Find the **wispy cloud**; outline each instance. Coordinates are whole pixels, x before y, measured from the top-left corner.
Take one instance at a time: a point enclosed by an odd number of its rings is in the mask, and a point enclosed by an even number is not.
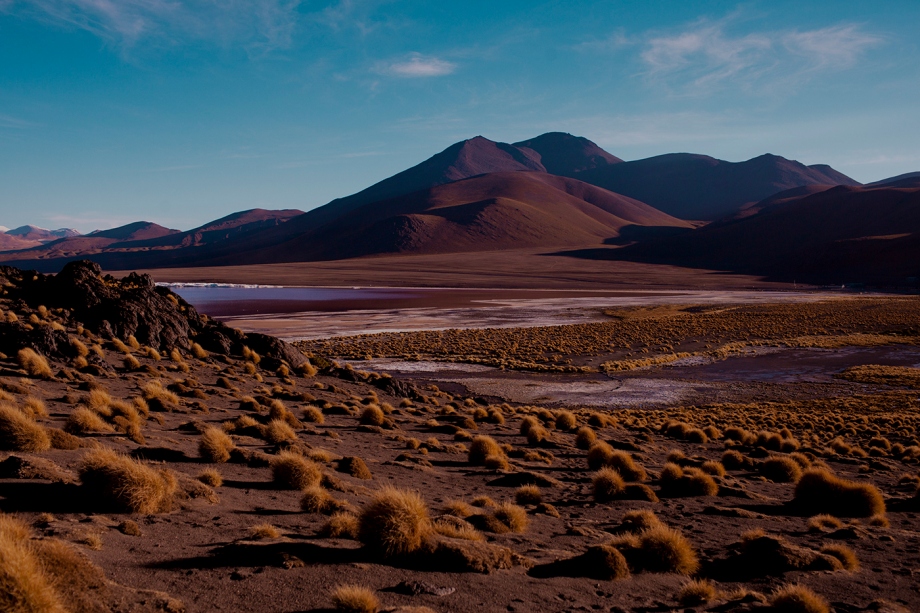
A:
[[[174,44],[192,40],[223,44],[241,44],[251,51],[267,50],[289,46],[297,23],[297,9],[303,0],[16,0],[0,4],[0,11],[30,16],[56,24],[86,30],[114,44],[125,47],[131,47],[143,40],[153,39]]]
[[[453,73],[458,66],[454,63],[431,56],[427,56],[417,53],[412,53],[408,57],[398,60],[377,65],[377,72],[403,78],[422,78],[444,76]]]
[[[575,47],[581,51],[610,52],[630,47],[636,48],[640,65],[640,74],[650,82],[664,85],[674,92],[692,95],[707,95],[729,86],[759,92],[781,85],[794,87],[824,74],[854,67],[868,51],[884,42],[882,37],[866,31],[860,24],[840,24],[812,30],[784,30],[737,33],[742,16],[736,13],[717,21],[701,19],[671,32],[653,32],[631,37],[619,30],[607,39],[585,42]]]
[[[15,117],[3,114],[0,114],[0,128],[19,129],[23,129],[35,127],[37,124]]]

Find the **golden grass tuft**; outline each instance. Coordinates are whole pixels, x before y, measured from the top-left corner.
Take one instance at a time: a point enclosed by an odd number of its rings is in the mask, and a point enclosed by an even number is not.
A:
[[[79,473],[83,486],[99,499],[108,502],[119,509],[131,512],[148,514],[168,511],[172,506],[177,489],[176,479],[170,474],[156,469],[107,448],[92,450],[84,456],[80,464]]]
[[[309,487],[303,490],[303,494],[300,502],[300,506],[303,511],[310,513],[330,514],[342,510],[345,505],[343,502],[337,500],[325,489],[318,485]]]
[[[473,508],[465,502],[460,500],[453,500],[446,503],[443,509],[443,513],[460,518],[466,518],[473,514]]]
[[[51,440],[46,430],[27,415],[18,409],[8,404],[0,403],[0,449],[14,451],[27,451],[36,452],[45,451],[51,448]]]
[[[576,446],[580,449],[588,449],[595,443],[597,438],[594,430],[588,426],[583,426],[577,430],[575,440]]]
[[[555,427],[559,430],[568,432],[576,428],[578,422],[575,414],[570,411],[560,411],[556,416],[555,423]]]
[[[297,439],[296,434],[289,424],[283,420],[279,419],[272,419],[263,429],[263,438],[268,442],[276,444]]]
[[[250,537],[257,539],[278,539],[281,535],[280,531],[273,525],[267,523],[265,524],[261,524],[254,526],[250,529]]]
[[[53,372],[46,358],[30,348],[24,348],[18,351],[17,360],[21,368],[34,377],[40,377],[45,379],[49,379],[53,378]]]
[[[335,610],[341,613],[376,613],[379,609],[380,604],[373,591],[365,587],[351,584],[347,584],[336,587],[331,594],[331,598],[333,602]]]
[[[705,604],[713,600],[717,597],[718,592],[714,584],[710,580],[701,579],[691,581],[683,585],[678,593],[677,598],[679,603],[684,606],[692,606]]]
[[[470,463],[476,465],[486,465],[486,460],[490,457],[504,457],[504,452],[499,444],[492,438],[488,436],[477,436],[471,441],[468,457]]]
[[[674,497],[713,496],[718,493],[718,486],[710,475],[698,468],[691,467],[684,469],[674,463],[666,463],[659,478],[662,495]]]
[[[298,454],[287,451],[283,451],[271,460],[271,467],[274,482],[287,489],[301,490],[318,485],[322,478],[322,473],[318,465]]]
[[[48,413],[46,405],[41,399],[31,395],[29,395],[24,399],[22,408],[23,412],[33,418],[41,418],[48,417]]]
[[[418,493],[391,487],[386,487],[376,493],[371,500],[361,511],[358,517],[358,539],[369,548],[386,556],[394,556],[412,553],[420,549],[423,545],[431,530],[427,506]]]
[[[199,344],[194,341],[191,345],[191,352],[194,357],[201,360],[207,359],[209,357],[209,353]]]
[[[638,535],[638,553],[639,566],[645,571],[657,573],[676,573],[686,575],[693,575],[699,569],[699,559],[694,549],[687,539],[678,531],[664,525],[647,529]]]
[[[843,522],[834,516],[827,514],[820,514],[810,518],[808,521],[808,529],[812,532],[823,532],[829,530],[834,530],[842,528]]]
[[[616,470],[609,468],[602,468],[592,476],[592,488],[594,499],[599,502],[606,502],[614,499],[624,493],[625,489],[625,483],[623,479]]]
[[[838,559],[841,563],[844,569],[851,571],[857,571],[859,568],[859,561],[854,551],[849,547],[843,544],[838,544],[834,543],[825,545],[820,549],[821,553],[826,554]]]
[[[385,414],[379,406],[373,404],[366,406],[360,417],[359,422],[364,425],[380,426],[384,424],[385,418]]]
[[[531,484],[532,485],[524,485],[518,488],[515,493],[515,501],[520,505],[534,505],[539,504],[542,500],[542,493],[539,487]]]
[[[221,487],[223,484],[223,478],[220,472],[213,468],[209,468],[202,471],[197,478],[202,483],[211,487]]]
[[[510,502],[503,502],[495,506],[488,515],[484,517],[484,526],[488,531],[499,534],[511,532],[518,533],[524,533],[529,525],[529,521],[525,509]]]
[[[230,436],[218,427],[210,426],[203,432],[199,442],[199,453],[202,458],[211,463],[223,463],[228,461],[235,446]]]
[[[358,530],[359,524],[357,516],[350,512],[345,511],[332,514],[323,526],[320,532],[324,536],[331,538],[341,538],[356,539],[358,536]]]
[[[771,595],[768,602],[771,611],[778,613],[829,613],[830,609],[828,603],[821,597],[803,585],[788,585],[780,588]]]
[[[16,613],[67,613],[65,608],[32,543],[30,530],[25,524],[11,516],[0,514],[0,610]]]
[[[320,425],[324,423],[324,416],[321,410],[316,407],[310,406],[303,409],[303,421]]]
[[[114,431],[114,428],[104,420],[95,412],[84,406],[79,406],[71,412],[65,424],[65,431],[72,434],[109,433]]]
[[[790,457],[786,456],[772,456],[760,463],[759,468],[760,474],[772,481],[779,483],[792,483],[796,482],[801,478],[802,472],[800,464]]]
[[[799,480],[795,489],[794,502],[811,512],[820,513],[827,513],[843,517],[868,517],[885,513],[885,502],[879,490],[871,483],[859,483],[839,478],[827,469],[813,468],[806,471]]]

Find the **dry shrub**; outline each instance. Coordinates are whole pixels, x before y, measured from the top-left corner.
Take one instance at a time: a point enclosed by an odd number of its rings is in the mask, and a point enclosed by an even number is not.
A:
[[[541,445],[549,440],[550,434],[546,428],[540,425],[537,425],[530,428],[526,434],[526,438],[529,445],[534,446]]]
[[[191,345],[191,353],[195,358],[203,360],[209,358],[209,353],[199,344],[194,341]]]
[[[268,442],[275,444],[296,439],[296,434],[289,424],[280,419],[272,419],[263,429],[263,438]]]
[[[0,449],[14,451],[27,451],[36,452],[45,451],[51,448],[51,440],[45,428],[36,423],[28,416],[16,408],[6,404],[0,403]]]
[[[271,460],[271,468],[274,482],[287,489],[301,490],[318,485],[322,478],[322,473],[318,465],[298,454],[287,451],[283,451]]]
[[[85,358],[89,353],[89,349],[87,347],[82,341],[72,336],[69,340],[70,344],[77,356]]]
[[[810,518],[808,521],[808,527],[810,532],[823,532],[827,530],[833,530],[840,529],[844,524],[837,518],[828,514],[820,514]]]
[[[674,463],[667,463],[663,468],[660,478],[660,485],[662,494],[672,497],[713,496],[718,493],[718,486],[710,475],[697,468],[689,468],[683,469]]]
[[[599,502],[604,502],[612,500],[623,494],[625,490],[625,483],[623,479],[616,470],[609,468],[602,468],[593,475],[592,480],[592,487],[594,499]]]
[[[614,547],[609,545],[596,545],[589,548],[579,559],[580,564],[583,568],[585,575],[598,580],[613,580],[629,578],[630,574],[628,562],[622,553]]]
[[[303,409],[303,420],[306,422],[318,424],[324,424],[324,416],[321,410],[316,407],[310,406]]]
[[[420,549],[424,543],[431,530],[427,506],[418,493],[387,486],[375,494],[371,501],[362,509],[358,518],[358,539],[369,548],[385,556],[394,556],[412,553]]]
[[[492,457],[504,457],[504,452],[498,443],[492,438],[488,436],[477,436],[471,441],[468,457],[470,463],[476,465],[485,465],[487,458]]]
[[[468,504],[459,500],[453,500],[446,503],[443,509],[443,513],[460,518],[466,518],[473,514],[473,508]]]
[[[221,487],[223,484],[223,478],[219,471],[212,468],[208,468],[201,472],[197,478],[202,483],[211,487]]]
[[[724,467],[729,470],[737,470],[750,466],[750,460],[745,456],[736,450],[727,450],[722,454],[721,462]]]
[[[840,561],[843,568],[849,571],[857,571],[859,568],[859,562],[854,550],[843,544],[826,544],[819,550],[823,553],[832,556]]]
[[[555,426],[558,430],[565,431],[572,431],[577,425],[577,419],[574,413],[570,411],[562,411],[556,414]]]
[[[131,355],[127,355],[123,358],[122,363],[124,368],[129,371],[138,371],[141,367],[141,363],[135,356]]]
[[[380,604],[373,591],[367,588],[361,586],[348,584],[339,586],[332,592],[331,597],[336,611],[343,613],[375,613],[378,611]]]
[[[216,463],[223,463],[228,461],[235,446],[230,436],[221,429],[210,425],[203,433],[199,441],[199,453],[202,458],[209,462]]]
[[[886,516],[882,514],[874,515],[867,520],[867,524],[876,527],[886,528],[890,527],[890,522]],[[918,490],[918,494],[915,494],[915,500],[920,500],[920,490]]]
[[[638,534],[644,531],[652,528],[663,527],[664,525],[658,518],[653,511],[645,509],[646,510],[636,510],[627,512],[624,516],[616,530],[616,533],[625,533]]]
[[[693,547],[680,532],[662,525],[645,529],[637,535],[624,536],[610,544],[621,550],[631,567],[639,571],[658,573],[675,573],[687,575],[693,575],[699,567],[699,559]]]
[[[703,463],[700,468],[704,472],[710,475],[720,477],[724,477],[726,473],[726,470],[722,463],[715,461],[710,460]]]
[[[827,602],[808,588],[801,585],[788,585],[780,588],[772,594],[769,599],[770,610],[776,613],[829,613],[830,609]]]
[[[521,507],[509,502],[503,502],[492,508],[489,514],[481,517],[482,527],[486,530],[497,534],[501,534],[510,532],[519,533],[526,531],[529,521],[527,517],[526,510]]]
[[[356,539],[358,535],[358,519],[352,512],[338,512],[331,515],[321,530],[321,534],[330,538],[343,538]]]
[[[104,420],[95,412],[85,407],[79,406],[69,415],[65,425],[65,431],[74,434],[105,433],[113,432],[114,428]]]
[[[786,456],[772,456],[760,463],[759,468],[761,474],[769,480],[779,483],[785,483],[796,482],[802,476],[802,471],[798,462],[791,458]]]
[[[86,454],[80,464],[79,473],[83,485],[92,495],[124,511],[148,514],[162,512],[170,510],[177,490],[176,480],[170,473],[152,468],[133,459],[106,448],[93,450]]]
[[[542,500],[542,493],[538,486],[534,485],[523,485],[515,491],[515,501],[521,505],[534,505],[539,504]]]
[[[643,467],[637,464],[627,452],[615,450],[607,443],[600,441],[591,446],[587,456],[589,468],[593,470],[597,470],[603,467],[613,468],[627,481],[643,481],[647,479],[647,474]]]
[[[41,418],[49,416],[45,403],[40,399],[34,396],[30,395],[24,399],[22,408],[23,412],[33,418]]]
[[[795,489],[794,502],[810,512],[831,514],[844,517],[867,517],[885,513],[885,502],[879,490],[872,484],[849,481],[838,477],[825,468],[814,468],[806,471],[802,476]]]
[[[684,606],[693,606],[707,603],[715,599],[718,593],[714,584],[710,581],[703,579],[701,580],[694,580],[684,584],[678,594],[677,598],[679,603]]]
[[[165,388],[159,380],[148,382],[143,388],[143,397],[150,405],[156,409],[169,411],[175,406],[179,404],[179,396]]]
[[[53,372],[48,362],[45,357],[30,348],[22,348],[17,355],[17,360],[21,368],[34,377],[39,377],[47,379],[53,378]]]
[[[368,405],[363,411],[360,417],[359,422],[364,425],[380,426],[384,424],[385,420],[385,414],[379,406],[375,405]]]
[[[120,523],[116,528],[122,533],[129,536],[134,536],[138,537],[142,536],[142,532],[140,526],[135,522],[131,520],[125,520]]]
[[[580,449],[589,449],[596,441],[596,434],[593,429],[587,426],[583,426],[577,430],[575,440],[576,446]]]
[[[303,490],[303,495],[300,502],[300,506],[303,511],[310,513],[315,513],[330,514],[334,512],[342,510],[344,503],[337,500],[325,489],[320,486],[312,486]]]
[[[48,575],[32,542],[30,530],[25,524],[14,518],[7,515],[0,515],[0,610],[16,613],[66,613],[61,598],[54,588],[52,579]]]
[[[261,524],[254,526],[250,529],[250,534],[251,538],[260,539],[275,539],[280,537],[281,533],[277,528],[270,524],[266,523],[267,524]]]

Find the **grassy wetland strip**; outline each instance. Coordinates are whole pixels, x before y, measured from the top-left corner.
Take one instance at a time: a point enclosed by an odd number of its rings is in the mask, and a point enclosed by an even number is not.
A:
[[[810,303],[754,305],[687,306],[683,305],[606,310],[609,321],[545,327],[476,329],[371,334],[296,343],[304,352],[349,359],[393,358],[407,360],[430,360],[474,363],[510,369],[556,372],[620,371],[667,363],[696,355],[719,359],[760,346],[800,348],[838,348],[920,343],[920,299],[912,297],[867,297]]]

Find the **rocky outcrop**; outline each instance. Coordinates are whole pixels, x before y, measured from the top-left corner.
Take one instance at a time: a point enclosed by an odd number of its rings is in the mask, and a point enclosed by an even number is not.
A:
[[[283,362],[295,367],[306,361],[303,354],[284,341],[262,334],[246,334],[198,313],[195,308],[169,289],[156,286],[150,276],[132,273],[121,279],[102,274],[99,264],[87,261],[70,262],[57,275],[47,275],[0,266],[0,282],[4,297],[11,300],[15,311],[31,311],[43,306],[54,311],[67,327],[79,325],[102,337],[125,340],[131,335],[140,343],[161,351],[175,348],[188,349],[194,341],[210,352],[225,355],[242,355],[246,347],[259,354],[267,368],[277,368]],[[73,357],[75,351],[66,332],[42,323],[37,324],[21,318],[17,322],[9,318],[0,322],[0,351],[11,354],[24,347],[29,347],[49,357]]]

